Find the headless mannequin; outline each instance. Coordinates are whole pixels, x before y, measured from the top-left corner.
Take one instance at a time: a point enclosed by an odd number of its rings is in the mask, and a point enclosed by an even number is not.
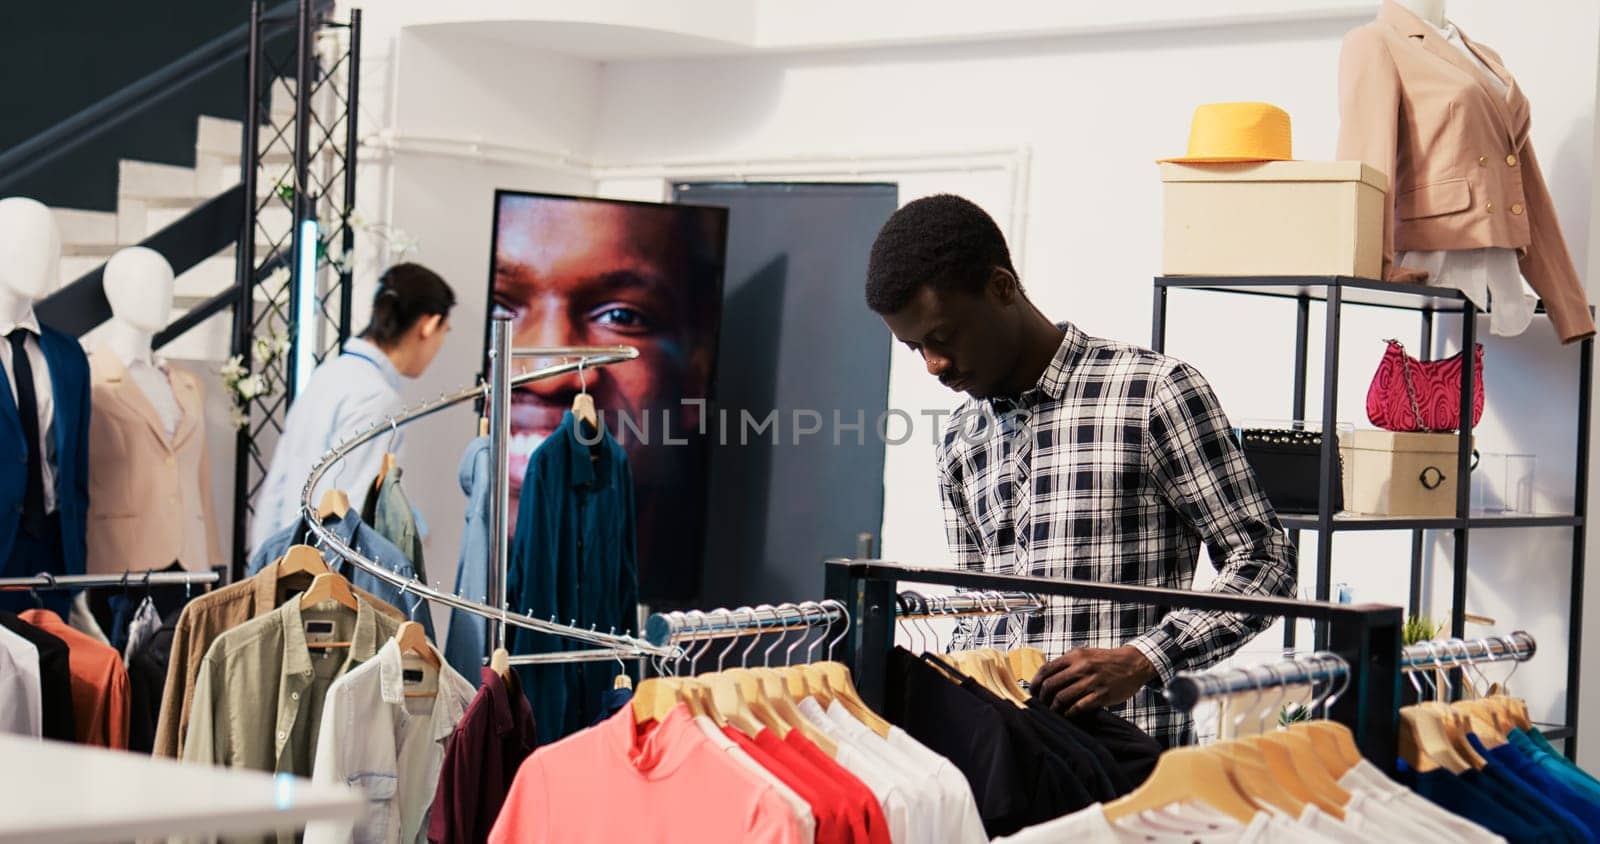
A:
[[[1439,29],[1443,29],[1447,22],[1445,14],[1446,10],[1446,0],[1395,0],[1396,3],[1406,9],[1419,18]]]
[[[155,332],[165,327],[170,318],[175,280],[173,271],[163,255],[144,247],[128,247],[117,252],[105,266],[103,285],[113,316],[103,330],[102,346],[119,358],[162,419],[170,439],[174,433],[181,413],[169,379],[156,364],[151,349]]]

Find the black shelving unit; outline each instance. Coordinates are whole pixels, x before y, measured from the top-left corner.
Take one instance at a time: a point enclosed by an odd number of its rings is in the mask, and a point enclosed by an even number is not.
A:
[[[1321,439],[1319,509],[1315,515],[1280,517],[1297,549],[1301,530],[1320,533],[1314,570],[1315,598],[1320,601],[1330,600],[1333,536],[1341,531],[1409,530],[1412,535],[1408,610],[1413,616],[1420,612],[1425,531],[1450,531],[1454,537],[1450,635],[1464,636],[1470,534],[1473,530],[1563,527],[1572,530],[1565,723],[1546,734],[1565,738],[1567,756],[1576,757],[1584,575],[1593,339],[1579,342],[1579,374],[1573,508],[1571,515],[1487,516],[1470,513],[1472,441],[1466,428],[1458,434],[1456,506],[1454,517],[1420,518],[1343,515],[1332,511],[1333,464],[1337,458],[1333,436]],[[1182,290],[1275,298],[1294,302],[1297,314],[1290,418],[1305,420],[1311,303],[1325,302],[1322,389],[1322,431],[1336,431],[1342,311],[1345,304],[1414,312],[1420,314],[1420,351],[1430,354],[1438,314],[1460,314],[1460,348],[1471,349],[1476,341],[1476,306],[1456,289],[1343,276],[1288,276],[1280,277],[1156,277],[1154,285],[1152,349],[1164,353],[1170,291]],[[1463,355],[1460,419],[1471,419],[1475,357]],[[1326,647],[1327,629],[1320,622],[1315,629],[1318,647]],[[1293,625],[1286,625],[1285,646],[1293,646]]]

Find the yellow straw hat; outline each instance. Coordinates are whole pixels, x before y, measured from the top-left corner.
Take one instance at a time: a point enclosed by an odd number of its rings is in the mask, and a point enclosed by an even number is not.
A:
[[[1203,104],[1197,107],[1192,120],[1186,156],[1158,160],[1162,162],[1193,163],[1214,163],[1292,160],[1290,116],[1283,109],[1266,103],[1242,102]]]

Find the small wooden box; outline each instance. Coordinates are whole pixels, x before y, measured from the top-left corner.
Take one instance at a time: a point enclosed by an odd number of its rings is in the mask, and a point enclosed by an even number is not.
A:
[[[1348,479],[1346,510],[1356,514],[1423,517],[1452,517],[1456,515],[1457,463],[1458,436],[1454,433],[1400,433],[1370,429],[1356,430],[1341,447]]]
[[[1163,274],[1202,276],[1349,276],[1378,279],[1381,275],[1383,210],[1388,179],[1381,172],[1359,161],[1283,161],[1239,164],[1160,164],[1164,193]]]

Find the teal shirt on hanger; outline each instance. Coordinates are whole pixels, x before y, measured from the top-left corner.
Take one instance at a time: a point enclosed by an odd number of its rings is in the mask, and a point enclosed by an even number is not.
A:
[[[506,583],[511,612],[606,633],[635,633],[637,625],[638,583],[635,535],[636,527],[633,479],[625,450],[605,431],[593,449],[579,439],[573,415],[568,411],[558,429],[532,454],[523,482]],[[540,744],[549,743],[590,725],[601,710],[603,694],[610,689],[621,665],[617,661],[518,667],[523,687],[533,708]],[[513,627],[507,631],[508,651],[515,654],[594,649],[594,645]]]

